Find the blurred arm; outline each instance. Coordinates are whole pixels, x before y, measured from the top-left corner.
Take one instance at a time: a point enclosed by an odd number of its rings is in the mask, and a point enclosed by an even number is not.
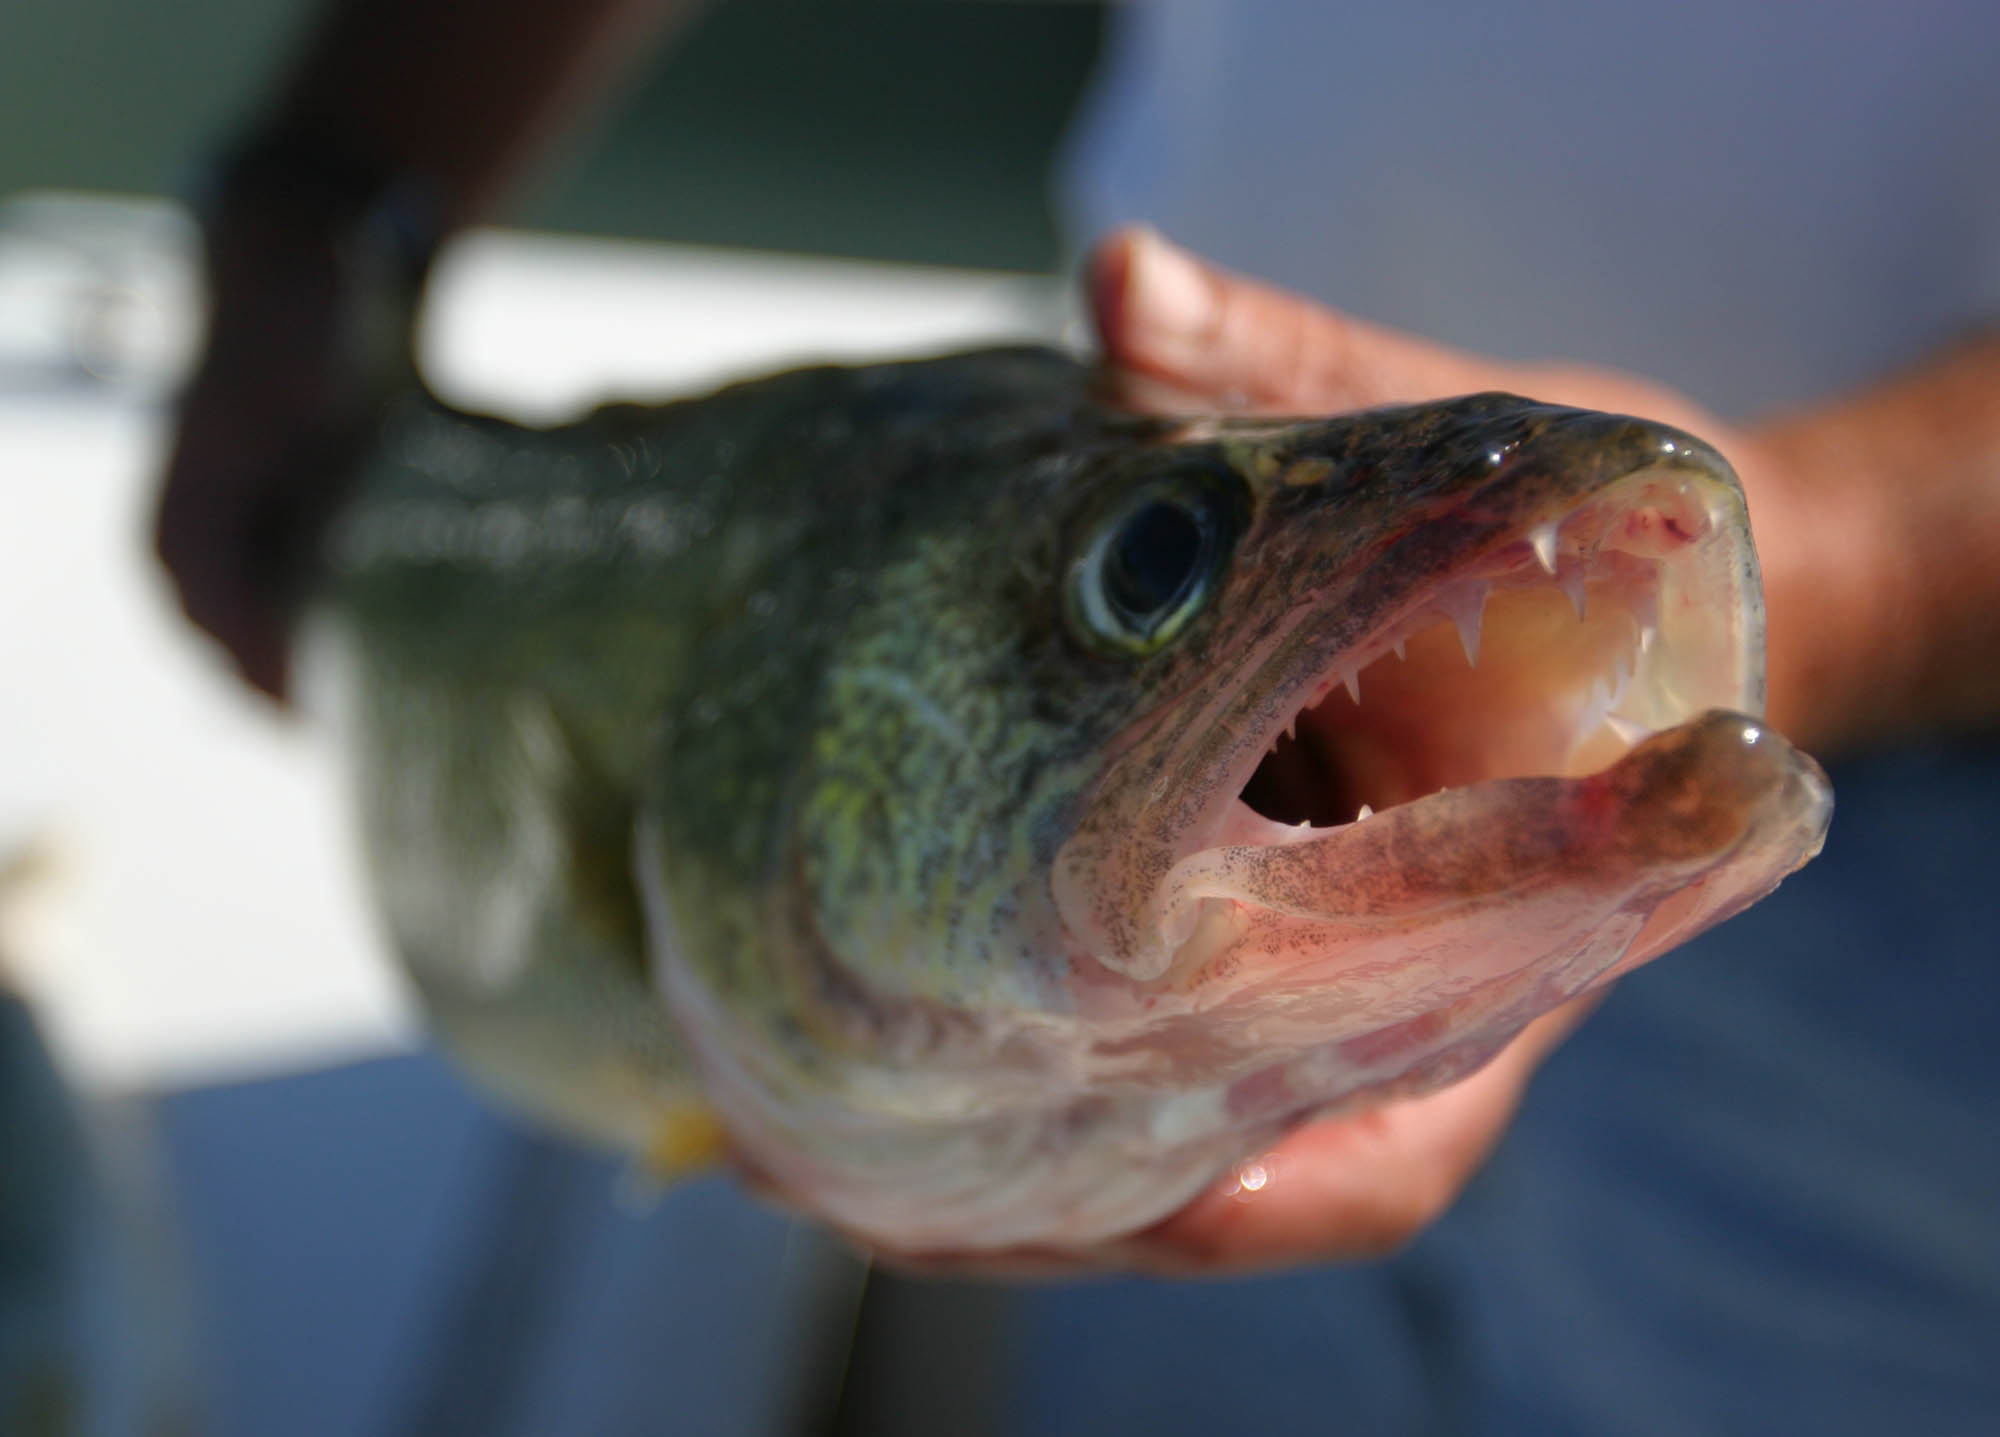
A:
[[[249,683],[278,699],[286,696],[290,626],[312,581],[321,535],[350,481],[371,415],[408,370],[411,319],[432,254],[449,232],[483,216],[587,103],[600,100],[655,39],[701,10],[703,0],[336,0],[243,137],[222,159],[202,208],[211,309],[206,349],[183,401],[156,519],[155,544],[188,617],[217,640]]]
[[[491,0],[337,0],[323,15],[266,109],[266,128],[327,137],[398,172],[422,176],[437,191],[442,227],[453,229],[485,215],[560,130],[609,96],[622,73],[652,52],[654,42],[703,10],[706,0]]]

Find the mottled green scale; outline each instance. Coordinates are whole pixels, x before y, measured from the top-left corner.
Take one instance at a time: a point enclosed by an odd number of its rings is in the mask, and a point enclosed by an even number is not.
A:
[[[1018,812],[1074,795],[1056,776],[1064,750],[1084,758],[1113,713],[1088,723],[1056,605],[1065,517],[1092,456],[1163,428],[1098,406],[1086,371],[1050,351],[995,351],[932,364],[801,371],[672,406],[611,406],[574,425],[542,432],[462,415],[415,396],[387,419],[381,453],[334,540],[329,612],[348,642],[368,844],[391,922],[448,1039],[491,1079],[537,1106],[631,1143],[637,1116],[604,1117],[603,1083],[657,1096],[681,1078],[680,1037],[660,998],[631,880],[634,824],[643,817],[660,847],[660,871],[646,876],[675,920],[671,940],[726,1001],[783,1029],[826,994],[798,948],[911,957],[876,976],[919,992],[1031,980],[1005,964],[948,981],[935,967],[984,951],[945,940],[1004,903],[1034,834]],[[1061,682],[1033,684],[1053,664]]]

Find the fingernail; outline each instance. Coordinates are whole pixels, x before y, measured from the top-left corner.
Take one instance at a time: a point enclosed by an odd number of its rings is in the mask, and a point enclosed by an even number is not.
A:
[[[1130,251],[1127,302],[1138,325],[1158,338],[1188,339],[1199,337],[1211,327],[1215,301],[1214,283],[1194,258],[1148,227],[1135,230]]]

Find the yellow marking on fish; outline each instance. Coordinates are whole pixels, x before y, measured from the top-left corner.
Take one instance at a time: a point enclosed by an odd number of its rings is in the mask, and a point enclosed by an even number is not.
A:
[[[1225,441],[1221,445],[1223,456],[1247,480],[1254,484],[1268,484],[1279,473],[1279,459],[1267,447],[1248,440]]]
[[[670,1106],[656,1124],[652,1138],[641,1160],[648,1174],[660,1182],[675,1181],[699,1169],[720,1163],[727,1155],[729,1148],[728,1134],[720,1120],[705,1105],[690,1101]]]
[[[1287,487],[1310,487],[1322,484],[1333,475],[1335,466],[1329,458],[1316,456],[1296,460],[1285,467],[1280,476],[1280,482]]]

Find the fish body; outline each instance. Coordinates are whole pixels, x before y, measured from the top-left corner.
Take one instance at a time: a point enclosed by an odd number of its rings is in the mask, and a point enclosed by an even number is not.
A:
[[[1439,1087],[1478,1067],[1532,1018],[1752,902],[1817,850],[1831,807],[1821,772],[1761,723],[1761,599],[1741,491],[1715,450],[1664,426],[1492,394],[1315,420],[1140,415],[1108,399],[1100,375],[1055,351],[1008,348],[902,364],[800,370],[666,406],[614,406],[546,431],[456,412],[419,391],[399,405],[332,541],[309,667],[328,677],[360,790],[365,844],[388,922],[447,1044],[498,1091],[571,1130],[668,1166],[719,1141],[768,1185],[864,1240],[911,1253],[1091,1242],[1164,1217],[1234,1163],[1310,1117]]]

